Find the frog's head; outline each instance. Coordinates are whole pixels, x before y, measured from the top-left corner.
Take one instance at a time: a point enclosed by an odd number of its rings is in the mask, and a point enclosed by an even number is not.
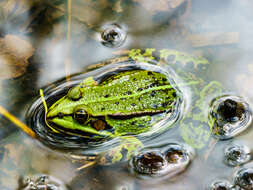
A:
[[[83,105],[82,104],[82,94],[80,86],[78,84],[78,86],[71,88],[65,96],[61,98],[57,101],[51,106],[50,107],[47,114],[47,118],[52,118],[56,117],[61,118],[66,115],[74,115],[76,111],[78,113],[75,115],[81,116],[81,113],[84,118],[87,118],[88,112],[87,113],[88,108]]]
[[[102,120],[98,120],[92,117],[92,111],[88,106],[83,103],[83,98],[80,84],[78,86],[71,88],[65,96],[61,98],[57,101],[51,106],[50,106],[46,115],[46,119],[49,127],[55,131],[62,131],[79,136],[83,136],[82,133],[85,134],[85,133],[106,136],[113,136],[110,132],[105,131],[105,124]]]

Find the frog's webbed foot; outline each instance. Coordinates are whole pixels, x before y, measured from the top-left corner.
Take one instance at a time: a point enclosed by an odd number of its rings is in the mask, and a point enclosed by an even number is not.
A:
[[[211,81],[195,96],[200,98],[194,101],[193,100],[192,108],[185,116],[183,120],[180,122],[181,132],[182,137],[186,143],[187,143],[193,147],[196,148],[200,149],[204,147],[208,144],[212,131],[212,122],[209,121],[208,114],[210,103],[214,96],[219,96],[222,92],[222,88],[221,84],[217,81]]]

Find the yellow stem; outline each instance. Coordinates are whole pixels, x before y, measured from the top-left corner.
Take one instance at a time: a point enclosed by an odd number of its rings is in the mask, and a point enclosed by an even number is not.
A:
[[[44,117],[46,125],[54,132],[58,133],[58,131],[56,130],[48,124],[47,119],[46,117],[48,112],[48,108],[45,100],[43,91],[44,90],[40,89],[40,93],[41,99],[43,103],[45,110],[45,117],[44,115],[45,119]]]
[[[6,110],[5,108],[0,105],[0,114],[4,115],[7,118],[18,127],[21,129],[30,136],[34,138],[36,137],[36,135],[34,131],[32,130],[26,125],[13,115]]]
[[[68,0],[67,9],[67,16],[68,14],[67,21],[67,42],[65,64],[65,69],[66,81],[68,82],[70,79],[70,47],[71,31],[71,7],[72,1],[70,0]]]

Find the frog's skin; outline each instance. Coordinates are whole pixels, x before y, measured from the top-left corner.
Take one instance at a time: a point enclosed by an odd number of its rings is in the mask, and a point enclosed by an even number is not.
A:
[[[52,105],[49,109],[46,118],[50,128],[55,132],[64,133],[91,138],[105,137],[108,136],[112,138],[117,137],[121,137],[121,141],[120,145],[105,153],[100,155],[98,159],[100,163],[104,163],[108,160],[113,163],[129,157],[133,154],[135,149],[142,147],[143,145],[137,138],[130,136],[148,131],[156,121],[152,120],[151,115],[159,113],[169,112],[174,109],[174,105],[180,96],[162,73],[154,72],[143,70],[134,70],[119,73],[108,78],[99,84],[91,77],[84,79],[82,83],[70,90],[67,95],[63,97]],[[194,73],[202,72],[207,67],[209,63],[206,59],[174,50],[164,49],[157,51],[154,49],[147,49],[143,50],[137,49],[128,50],[126,55],[116,60],[124,60],[128,59],[139,62],[155,60],[157,65],[165,68],[169,66],[173,68],[185,84],[195,82],[189,87],[191,92],[191,102],[188,109],[183,113],[183,116],[179,123],[182,137],[186,143],[195,148],[202,148],[208,143],[211,133],[211,128],[212,124],[208,123],[207,108],[209,106],[210,94],[215,95],[221,93],[221,85],[216,81],[207,82],[197,77]],[[84,110],[87,118],[81,122],[77,122],[73,117],[74,113],[79,109]],[[182,69],[189,67],[190,64],[194,72],[187,72]],[[104,62],[101,66],[112,62]],[[99,121],[96,126],[91,125]],[[149,87],[148,85],[157,83]],[[112,130],[107,130],[109,126]]]
[[[94,79],[90,77],[85,79],[78,85],[69,90],[68,94],[57,101],[49,108],[47,115],[47,122],[55,124],[54,130],[72,134],[79,136],[83,136],[96,135],[96,137],[105,136],[115,137],[125,135],[134,135],[142,133],[150,129],[154,122],[151,115],[168,112],[172,112],[178,100],[177,90],[171,85],[166,75],[157,72],[145,70],[132,70],[118,73],[107,78],[102,82],[98,84]],[[84,114],[80,116],[79,112],[84,112]]]

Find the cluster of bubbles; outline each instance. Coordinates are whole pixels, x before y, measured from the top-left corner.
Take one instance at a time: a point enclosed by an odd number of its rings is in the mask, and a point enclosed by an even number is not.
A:
[[[24,190],[68,190],[64,184],[60,181],[58,179],[51,177],[53,176],[43,175],[35,175],[37,176],[28,177],[24,179],[20,179],[19,186],[19,188],[17,189]]]
[[[211,121],[213,121],[213,135],[219,139],[224,140],[229,139],[239,134],[249,127],[251,123],[252,119],[252,112],[248,105],[241,97],[224,95],[226,96],[219,97],[212,101],[210,115]],[[226,180],[219,180],[215,181],[210,185],[209,190],[253,190],[253,167],[248,168],[242,168],[236,171],[234,176],[233,183]],[[227,165],[234,167],[240,166],[248,162],[252,159],[252,154],[249,148],[244,145],[232,144],[227,147],[224,152],[224,160]]]
[[[227,180],[217,180],[213,182],[208,190],[252,190],[253,188],[253,167],[248,167],[250,168],[242,168],[236,171],[235,175],[234,176],[233,181],[232,183]]]
[[[185,145],[174,143],[165,144],[153,147],[148,147],[140,151],[135,155],[132,158],[129,162],[131,172],[138,175],[140,177],[145,177],[149,176],[153,177],[162,176],[172,177],[185,170],[190,163],[194,155],[194,150],[190,147]]]
[[[143,149],[134,155],[130,161],[129,160],[130,171],[140,177],[150,177],[165,176],[172,177],[180,173],[186,169],[193,157],[193,149],[185,145],[174,143]],[[252,118],[252,113],[247,103],[242,98],[235,96],[223,96],[215,99],[211,105],[210,118],[213,124],[213,135],[217,138],[221,140],[229,139],[239,134],[246,129],[250,125]],[[227,180],[216,180],[207,188],[210,190],[237,190],[242,189],[249,190],[253,190],[253,168],[243,168],[236,171],[234,176],[233,183],[232,183]],[[252,159],[252,154],[249,148],[244,145],[234,144],[227,146],[224,152],[224,162],[229,166],[235,167],[240,166],[248,162]]]
[[[216,138],[223,140],[229,139],[239,134],[244,131],[250,126],[252,119],[252,112],[248,105],[241,97],[224,95],[226,96],[219,97],[212,101],[210,115],[211,120],[213,124],[213,133]],[[233,178],[233,182],[229,182],[228,180],[216,180],[209,186],[209,190],[253,190],[253,167],[244,168],[244,167],[236,171]],[[228,166],[237,167],[247,163],[252,160],[252,153],[250,149],[245,145],[233,144],[226,147],[224,153],[224,161]]]

